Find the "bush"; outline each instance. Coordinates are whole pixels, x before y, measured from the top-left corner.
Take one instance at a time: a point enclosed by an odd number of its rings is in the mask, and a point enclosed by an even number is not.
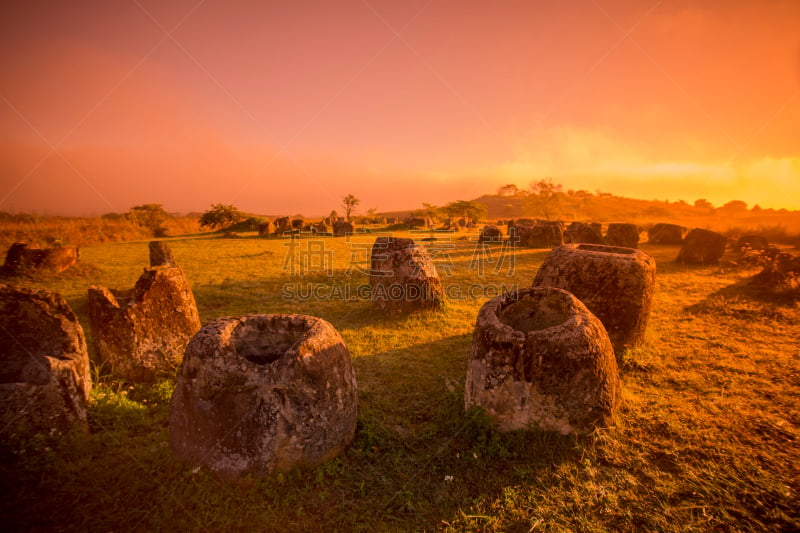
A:
[[[161,204],[145,204],[132,207],[126,216],[135,224],[150,230],[152,236],[157,237],[165,235],[164,223],[169,217]]]
[[[225,227],[239,222],[245,218],[245,214],[241,213],[234,205],[213,204],[211,210],[204,212],[200,219],[199,223],[201,227],[208,227],[212,229]]]
[[[262,217],[253,216],[237,222],[225,228],[224,231],[239,232],[245,232],[258,231],[259,225],[270,221],[266,218]]]

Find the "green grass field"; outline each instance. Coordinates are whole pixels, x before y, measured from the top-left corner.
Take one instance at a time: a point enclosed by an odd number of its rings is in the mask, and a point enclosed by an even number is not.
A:
[[[0,516],[3,530],[134,531],[532,531],[797,531],[800,527],[800,311],[797,304],[767,300],[741,282],[756,271],[675,265],[676,247],[640,246],[658,261],[656,292],[645,345],[626,353],[621,372],[624,402],[618,425],[581,438],[538,432],[507,434],[495,433],[479,413],[463,412],[463,387],[472,330],[479,307],[502,287],[528,286],[548,251],[522,249],[511,255],[495,247],[482,253],[465,233],[434,243],[435,259],[451,298],[444,311],[390,319],[375,313],[369,301],[340,299],[339,294],[367,283],[366,247],[376,236],[315,241],[266,240],[250,235],[235,239],[206,236],[170,239],[173,254],[192,284],[202,321],[250,313],[303,313],[326,318],[343,335],[352,355],[360,392],[356,441],[343,456],[316,469],[232,484],[218,481],[208,471],[174,462],[169,451],[167,420],[173,381],[147,386],[119,382],[96,367],[90,410],[91,434],[17,436],[2,443]],[[79,265],[63,273],[15,280],[20,285],[51,289],[64,295],[81,320],[92,351],[85,290],[92,284],[131,288],[149,259],[146,242],[84,246]],[[313,286],[317,297],[303,298]]]

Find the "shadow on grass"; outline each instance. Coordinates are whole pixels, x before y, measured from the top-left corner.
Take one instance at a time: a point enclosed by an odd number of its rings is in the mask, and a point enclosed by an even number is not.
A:
[[[718,314],[739,316],[745,319],[751,318],[780,319],[786,311],[797,307],[800,300],[800,293],[796,291],[774,292],[768,287],[751,283],[751,279],[747,278],[724,287],[710,294],[702,301],[684,308],[686,312],[693,314]]]
[[[476,409],[464,412],[463,389],[465,366],[471,335],[463,334],[415,345],[407,349],[391,350],[354,360],[359,381],[359,423],[355,442],[346,455],[341,473],[353,486],[365,483],[370,487],[370,499],[362,503],[370,507],[356,510],[366,516],[381,517],[376,523],[413,525],[412,529],[431,528],[467,513],[476,502],[498,499],[507,487],[543,478],[542,474],[565,462],[579,460],[581,445],[579,439],[541,431],[503,433],[496,431],[482,411]]]
[[[369,326],[387,326],[393,329],[395,325],[410,317],[437,317],[442,312],[434,310],[399,316],[395,316],[375,310],[369,296],[369,280],[364,274],[332,277],[324,273],[313,272],[302,276],[287,276],[283,273],[262,279],[244,280],[225,280],[219,283],[196,285],[192,289],[203,324],[216,317],[266,313],[306,314],[325,319],[337,327],[357,328]]]
[[[316,531],[433,530],[468,513],[478,504],[499,499],[509,487],[536,485],[537,490],[548,490],[548,474],[564,462],[580,464],[584,441],[547,432],[498,433],[480,411],[463,412],[463,348],[469,345],[468,335],[456,335],[398,350],[389,350],[356,361],[359,385],[363,385],[355,441],[342,456],[311,470],[302,470],[234,484],[221,482],[207,471],[178,463],[169,454],[164,424],[167,416],[168,381],[151,391],[134,389],[123,395],[117,390],[97,389],[89,417],[94,431],[79,443],[66,441],[39,448],[1,468],[5,481],[0,487],[17,492],[0,506],[15,529],[142,530],[231,530]],[[155,410],[144,406],[144,399],[165,402]]]

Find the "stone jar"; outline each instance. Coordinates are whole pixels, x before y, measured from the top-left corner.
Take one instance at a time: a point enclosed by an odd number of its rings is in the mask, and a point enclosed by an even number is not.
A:
[[[94,346],[98,362],[109,365],[113,374],[128,380],[138,382],[152,382],[160,376],[174,375],[189,341],[201,326],[195,300],[188,281],[180,267],[159,266],[145,269],[143,273],[132,290],[116,290],[92,285],[88,290],[88,308]]]
[[[602,245],[580,244],[569,244],[554,249],[547,257],[539,269],[533,282],[533,286],[550,286],[567,290],[577,297],[603,324],[618,355],[628,347],[635,347],[643,342],[650,311],[655,283],[656,264],[654,259],[640,250]]]
[[[45,290],[35,290],[0,284],[0,375],[0,434],[11,433],[18,430],[48,431],[52,429],[65,431],[74,426],[87,428],[87,407],[91,385],[88,354],[84,334],[76,316],[61,295]]]
[[[356,426],[357,387],[348,349],[338,332],[328,322],[311,316],[267,314],[218,319],[206,324],[188,344],[171,403],[169,429],[172,450],[177,458],[192,464],[205,466],[225,478],[237,478],[249,475],[257,478],[298,468],[312,468],[341,454],[353,440]]]
[[[683,241],[683,229],[680,225],[665,223],[658,223],[648,230],[648,242],[651,244],[663,244],[668,245],[681,244]]]
[[[374,307],[389,314],[401,314],[419,310],[440,309],[444,304],[444,290],[439,276],[428,250],[423,245],[415,243],[412,239],[390,237],[378,237],[372,247],[370,275],[371,297]]]
[[[533,429],[551,430],[563,434],[587,434],[595,428],[611,425],[620,400],[620,389],[617,366],[611,343],[601,322],[576,298],[568,292],[555,288],[533,287],[495,297],[486,303],[479,311],[468,362],[465,390],[465,408],[481,407],[498,429],[503,431]]]
[[[481,230],[479,235],[478,242],[483,243],[487,243],[502,242],[502,232],[500,228],[496,226],[492,225],[485,225]]]
[[[609,223],[605,239],[606,243],[611,246],[616,246],[630,248],[637,248],[639,241],[639,229],[637,225],[629,223]]]
[[[568,226],[564,232],[564,243],[571,243],[606,244],[601,234],[601,229],[596,224],[576,222],[573,222]]]
[[[683,245],[676,259],[677,262],[688,264],[717,264],[724,254],[727,241],[726,237],[716,232],[699,228],[695,228],[689,232],[683,242]]]

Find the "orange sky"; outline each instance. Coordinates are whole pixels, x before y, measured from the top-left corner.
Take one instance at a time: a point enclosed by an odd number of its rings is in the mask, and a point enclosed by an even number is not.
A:
[[[508,182],[523,186],[548,176],[568,187],[650,199],[710,199],[716,206],[734,198],[765,207],[800,209],[800,0],[612,0],[538,1],[349,0],[235,1],[208,0],[14,1],[0,2],[0,210],[61,214],[99,214],[143,203],[161,203],[170,211],[201,211],[220,201],[260,214],[327,213],[349,192],[361,199],[360,209],[392,210],[476,197]]]

